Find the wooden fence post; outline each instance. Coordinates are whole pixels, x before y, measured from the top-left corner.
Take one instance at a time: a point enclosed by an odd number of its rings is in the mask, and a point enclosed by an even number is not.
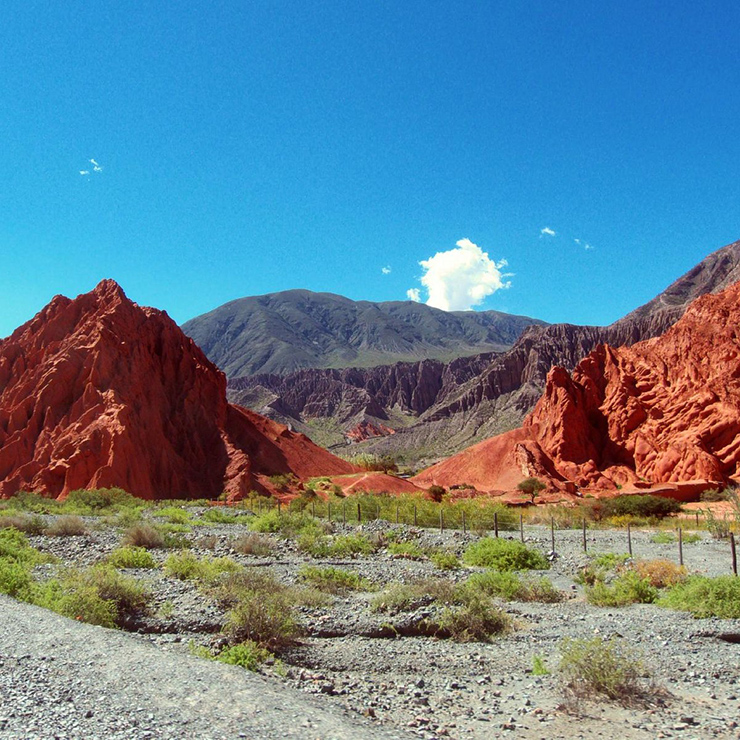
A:
[[[417,506],[414,502],[413,512],[413,516],[414,526],[417,526]]]
[[[466,517],[464,509],[462,512],[462,530],[463,534],[466,534]]]
[[[551,516],[551,549],[552,553],[556,553],[555,546],[555,534],[554,517]]]
[[[359,500],[357,503],[357,517],[358,525],[361,524],[362,518],[361,506]]]
[[[732,567],[734,575],[736,576],[738,575],[737,564],[737,557],[735,536],[734,533],[730,533],[731,554],[732,560]]]
[[[629,523],[627,525],[627,534],[628,552],[630,556],[631,558],[633,554],[632,550],[631,531],[631,527]]]
[[[679,556],[679,566],[683,566],[684,563],[683,558],[683,546],[682,529],[680,526],[678,529],[678,534]]]
[[[520,530],[520,538],[522,543],[526,542],[525,541],[523,523],[523,516],[520,512],[519,518]]]
[[[440,529],[441,534],[444,530],[444,513],[442,507],[440,506],[439,514],[440,528]]]
[[[582,521],[582,534],[583,548],[584,552],[587,552],[587,544],[586,525],[586,521],[585,516]]]
[[[494,512],[494,533],[496,538],[498,538],[499,534],[498,523],[498,517],[497,512]]]

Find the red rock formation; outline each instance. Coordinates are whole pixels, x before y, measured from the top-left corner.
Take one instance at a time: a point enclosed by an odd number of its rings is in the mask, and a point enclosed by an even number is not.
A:
[[[704,296],[694,301],[680,320],[661,337],[618,349],[602,344],[579,363],[571,375],[557,367],[549,372],[544,393],[522,428],[481,443],[420,474],[413,481],[420,485],[468,482],[483,490],[509,490],[520,479],[533,474],[547,480],[551,487],[569,491],[578,488],[616,490],[617,485],[625,486],[694,481],[726,482],[740,474],[740,341],[737,328],[740,323],[740,282],[718,294]]]
[[[373,423],[365,419],[351,429],[345,432],[346,437],[353,442],[358,442],[377,437],[392,435],[396,433],[393,429],[386,426],[380,423]]]
[[[345,474],[356,469],[278,424],[227,402],[225,377],[164,312],[131,303],[116,283],[105,279],[93,291],[74,300],[58,296],[33,319],[0,343],[0,497],[25,489],[60,497],[77,488],[118,486],[143,498],[214,497],[225,491],[235,497],[259,486],[256,475],[294,472],[297,476]]]

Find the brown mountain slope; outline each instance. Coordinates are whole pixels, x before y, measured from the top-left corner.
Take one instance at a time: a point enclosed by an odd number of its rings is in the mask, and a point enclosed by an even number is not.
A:
[[[148,498],[213,497],[225,492],[240,496],[259,485],[258,476],[292,472],[299,476],[351,473],[355,468],[274,422],[226,402],[224,376],[165,313],[133,304],[114,281],[104,280],[92,292],[71,300],[59,295],[39,314],[0,343],[0,495],[8,496],[23,488],[61,497],[76,488],[118,486],[138,496]]]
[[[700,297],[690,305],[684,316],[661,337],[620,348],[601,345],[580,362],[571,375],[559,366],[549,372],[545,392],[521,428],[481,443],[421,473],[412,481],[419,485],[450,485],[464,481],[484,490],[511,490],[523,477],[534,476],[547,480],[551,488],[616,490],[617,486],[702,480],[723,484],[740,473],[740,321],[740,282],[717,294]]]

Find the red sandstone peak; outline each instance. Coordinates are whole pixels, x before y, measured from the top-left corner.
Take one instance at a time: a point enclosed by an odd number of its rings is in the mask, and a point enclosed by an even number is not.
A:
[[[448,485],[465,480],[484,490],[511,490],[523,477],[536,476],[547,480],[552,488],[571,490],[578,488],[616,490],[617,486],[644,486],[702,480],[722,484],[740,475],[740,287],[737,282],[720,293],[700,297],[691,304],[683,317],[662,336],[619,349],[602,344],[577,365],[572,374],[557,366],[550,371],[544,393],[521,429],[487,440],[419,474],[415,483]]]
[[[115,280],[103,280],[90,292],[72,300],[58,295],[36,316],[0,343],[0,495],[6,496],[24,488],[62,497],[75,488],[118,486],[144,498],[215,497],[224,491],[239,496],[259,486],[256,476],[292,472],[301,477],[353,472],[352,466],[275,423],[226,402],[224,376],[162,310],[141,307],[129,300]]]

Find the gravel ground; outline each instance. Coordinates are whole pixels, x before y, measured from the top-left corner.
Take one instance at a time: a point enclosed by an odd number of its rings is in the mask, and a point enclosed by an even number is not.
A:
[[[188,642],[217,645],[224,614],[190,583],[165,577],[160,570],[135,572],[154,591],[154,614],[138,623],[136,635],[89,627],[5,598],[0,601],[5,617],[0,628],[1,684],[0,737],[202,738],[239,737],[373,738],[378,737],[470,738],[740,738],[740,620],[700,620],[648,604],[604,609],[587,604],[574,577],[587,561],[580,530],[556,532],[556,553],[548,576],[569,598],[558,604],[510,603],[503,606],[517,621],[517,630],[490,643],[465,643],[420,636],[390,638],[389,621],[401,633],[405,624],[416,624],[434,608],[423,604],[409,615],[374,614],[368,607],[369,595],[361,593],[337,597],[330,608],[303,608],[300,615],[307,636],[281,656],[287,675],[278,678],[268,665],[262,676],[190,656]],[[654,702],[628,709],[606,701],[565,706],[555,670],[563,637],[621,636],[641,654],[655,681]],[[442,573],[428,561],[394,559],[385,551],[357,559],[312,560],[292,543],[276,539],[271,558],[237,555],[230,546],[242,530],[241,524],[198,527],[188,538],[194,542],[207,533],[210,547],[194,550],[198,555],[229,555],[245,565],[268,569],[284,583],[296,583],[298,569],[306,563],[344,567],[380,584],[433,575],[463,580],[471,569]],[[71,564],[91,564],[116,547],[121,533],[108,527],[81,537],[32,537],[32,543]],[[684,545],[684,562],[691,571],[714,576],[731,572],[729,544],[712,540],[704,532],[702,542]],[[416,529],[372,521],[362,528],[367,532],[397,529],[423,547],[443,547],[460,553],[477,535]],[[652,544],[649,531],[631,532],[635,557],[678,559],[678,544]],[[625,531],[588,530],[588,552],[626,553]],[[550,530],[527,526],[527,542],[544,553],[551,550]],[[538,677],[531,672],[536,655],[554,672]],[[168,553],[152,551],[160,561]]]

